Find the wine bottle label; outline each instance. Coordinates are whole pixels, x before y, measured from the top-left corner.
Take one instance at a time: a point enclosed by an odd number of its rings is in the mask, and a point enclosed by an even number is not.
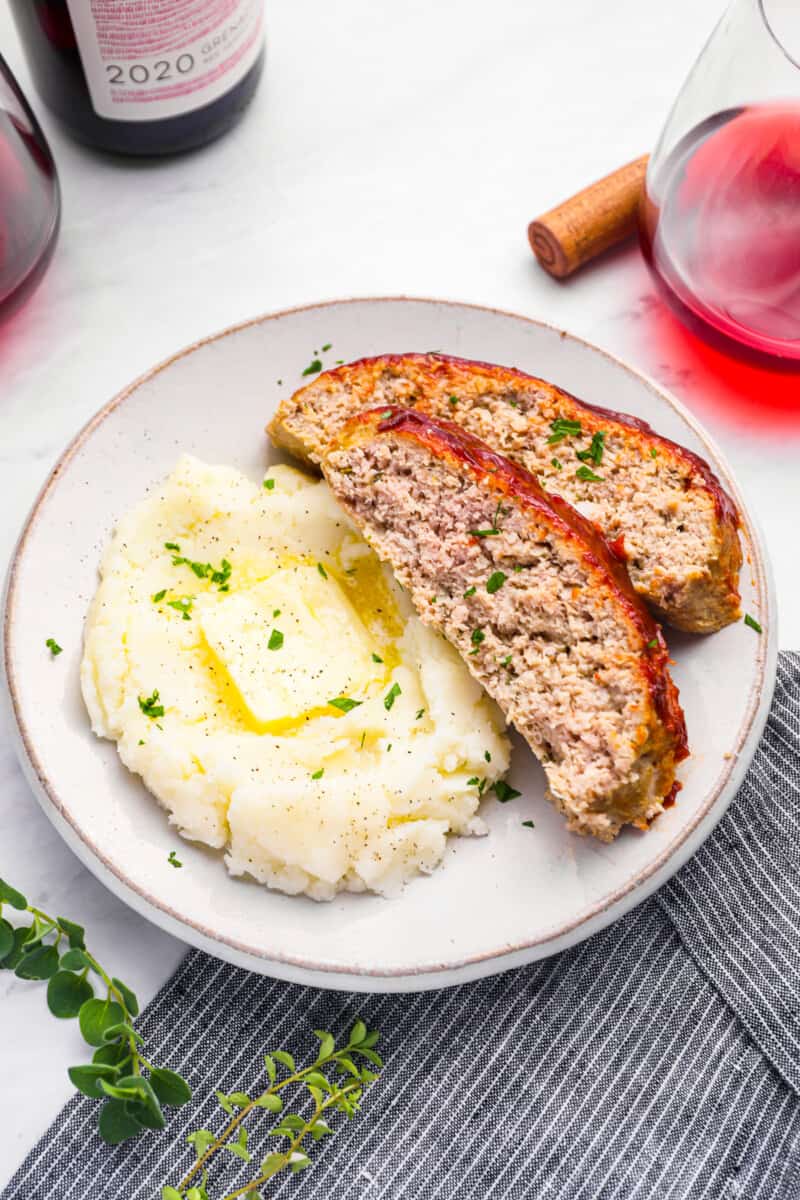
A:
[[[93,106],[100,117],[139,122],[178,116],[204,106],[229,91],[248,72],[260,52],[263,41],[263,0],[66,0]]]

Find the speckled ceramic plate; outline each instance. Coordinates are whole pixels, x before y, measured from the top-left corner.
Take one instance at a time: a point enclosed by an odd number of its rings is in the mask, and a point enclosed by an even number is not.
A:
[[[776,657],[775,607],[765,554],[732,474],[708,435],[680,404],[617,360],[574,337],[518,316],[455,303],[404,299],[369,299],[315,305],[260,318],[188,348],[154,369],[107,404],[69,446],[48,480],[22,533],[8,580],[5,620],[5,666],[23,765],[45,811],[84,863],[117,894],[143,915],[184,940],[247,968],[308,984],[369,991],[412,990],[458,983],[552,954],[604,927],[654,891],[700,846],[733,797],[758,742],[772,692]],[[275,453],[261,432],[280,397],[297,384],[314,348],[331,342],[330,359],[436,348],[448,353],[511,365],[552,380],[587,400],[637,415],[707,458],[742,508],[747,562],[743,577],[744,605],[765,627],[761,638],[740,622],[709,638],[669,634],[693,755],[680,769],[684,787],[678,802],[644,834],[628,831],[610,846],[568,835],[562,820],[544,800],[543,774],[527,748],[517,739],[510,780],[523,794],[512,804],[483,803],[491,834],[486,839],[452,839],[443,864],[431,878],[418,878],[395,900],[348,894],[327,905],[288,897],[227,875],[220,855],[189,844],[180,845],[184,869],[177,873],[166,860],[177,839],[163,811],[119,761],[114,746],[92,736],[79,691],[78,673],[84,617],[96,584],[99,556],[117,518],[171,469],[180,451],[234,465],[257,479]],[[56,633],[64,654],[51,662],[43,641]]]

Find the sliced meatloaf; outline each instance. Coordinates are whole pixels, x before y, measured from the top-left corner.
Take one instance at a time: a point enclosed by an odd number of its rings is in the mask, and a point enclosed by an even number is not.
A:
[[[269,428],[274,440],[300,457],[316,464],[344,421],[361,410],[383,403],[397,404],[451,420],[536,475],[546,491],[561,495],[597,524],[625,556],[632,583],[661,619],[685,631],[703,633],[715,631],[739,617],[738,575],[741,564],[737,509],[706,463],[694,453],[662,437],[639,419],[588,405],[551,384],[512,369],[433,354],[405,354],[366,359],[326,372],[282,403]]]
[[[407,409],[387,408],[362,413],[347,423],[322,459],[322,471],[339,500],[381,558],[389,562],[425,622],[437,629],[459,650],[473,675],[499,704],[543,764],[552,801],[567,816],[570,829],[609,841],[628,823],[644,828],[675,795],[675,764],[687,755],[684,717],[667,667],[668,653],[659,629],[631,586],[627,573],[594,526],[558,497],[548,496],[533,477],[455,426]]]

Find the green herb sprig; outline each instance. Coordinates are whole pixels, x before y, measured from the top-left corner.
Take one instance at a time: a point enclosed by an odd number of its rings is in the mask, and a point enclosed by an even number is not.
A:
[[[320,1044],[316,1056],[309,1066],[298,1068],[292,1055],[280,1050],[266,1054],[263,1059],[269,1087],[257,1094],[216,1092],[217,1101],[229,1119],[219,1134],[205,1128],[192,1131],[186,1139],[195,1151],[195,1162],[177,1186],[164,1185],[160,1200],[211,1200],[208,1188],[208,1169],[215,1156],[224,1151],[249,1164],[254,1158],[250,1145],[252,1130],[244,1125],[247,1119],[263,1112],[278,1117],[278,1122],[266,1136],[282,1140],[281,1149],[270,1151],[260,1162],[253,1179],[223,1196],[225,1200],[261,1196],[260,1188],[281,1172],[297,1173],[312,1165],[306,1146],[334,1133],[324,1118],[328,1112],[338,1112],[351,1120],[359,1110],[365,1089],[376,1079],[383,1064],[374,1047],[379,1039],[378,1031],[369,1031],[363,1021],[358,1020],[341,1046],[337,1047],[334,1036],[326,1030],[314,1030]],[[286,1111],[282,1094],[288,1087],[305,1094],[304,1099],[312,1101],[303,1112]]]
[[[219,567],[215,568],[211,563],[205,563],[189,559],[181,554],[179,544],[171,542],[164,543],[165,549],[172,551],[172,566],[187,565],[198,579],[209,579],[212,583],[217,585],[220,591],[228,591],[232,569],[232,565],[227,559],[223,558]]]
[[[142,1037],[132,1024],[139,1011],[136,995],[123,981],[110,975],[86,947],[84,927],[62,917],[54,917],[29,903],[25,896],[0,878],[0,969],[12,970],[20,979],[47,981],[47,1005],[53,1015],[62,1019],[77,1018],[83,1040],[95,1050],[91,1062],[69,1068],[68,1075],[76,1089],[88,1097],[103,1101],[98,1114],[99,1133],[111,1145],[136,1137],[146,1129],[161,1130],[167,1124],[162,1106],[177,1107],[190,1101],[192,1093],[184,1077],[171,1070],[157,1066],[144,1056]],[[13,926],[3,914],[4,907],[30,915],[30,923]]]

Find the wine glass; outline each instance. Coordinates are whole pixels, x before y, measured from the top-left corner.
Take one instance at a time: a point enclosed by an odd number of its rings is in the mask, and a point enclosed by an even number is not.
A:
[[[684,84],[649,163],[640,212],[640,234],[645,257],[667,301],[684,321],[707,338],[754,357],[800,367],[800,5],[797,0],[733,0]]]
[[[42,131],[4,60],[0,55],[0,318],[5,317],[25,300],[38,283],[52,256],[60,221],[60,197],[56,170],[50,150]]]

